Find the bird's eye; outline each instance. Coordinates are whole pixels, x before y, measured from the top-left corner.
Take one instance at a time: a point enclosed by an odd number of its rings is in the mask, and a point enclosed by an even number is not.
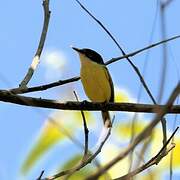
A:
[[[86,56],[91,59],[93,58],[93,55],[89,53],[86,53]]]

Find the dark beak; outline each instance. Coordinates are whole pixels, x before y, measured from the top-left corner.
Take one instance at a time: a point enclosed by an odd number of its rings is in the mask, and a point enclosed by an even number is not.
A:
[[[78,48],[74,47],[71,48],[79,53],[82,53],[82,50]]]

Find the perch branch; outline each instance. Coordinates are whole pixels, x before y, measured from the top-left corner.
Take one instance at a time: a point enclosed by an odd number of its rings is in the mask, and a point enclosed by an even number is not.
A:
[[[108,104],[102,103],[89,102],[85,101],[81,102],[76,102],[70,101],[63,103],[60,102],[55,100],[38,98],[22,96],[23,95],[15,95],[5,90],[0,90],[0,101],[16,104],[28,106],[46,108],[56,109],[67,110],[78,110],[97,111],[103,110],[114,111],[119,111],[134,112],[153,113],[158,111],[156,110],[162,109],[166,106],[164,105],[156,105],[146,104],[126,103],[106,103]],[[170,108],[169,108],[167,113],[174,113],[172,114],[180,113],[180,105],[175,105]]]

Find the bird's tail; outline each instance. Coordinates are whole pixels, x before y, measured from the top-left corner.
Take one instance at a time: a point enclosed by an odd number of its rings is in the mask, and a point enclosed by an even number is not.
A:
[[[109,128],[113,126],[112,125],[110,115],[108,111],[102,111],[101,114],[102,112],[102,116],[104,123],[105,127]]]

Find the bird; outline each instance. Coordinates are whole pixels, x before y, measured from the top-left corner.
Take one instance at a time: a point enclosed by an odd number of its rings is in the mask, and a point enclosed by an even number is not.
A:
[[[98,102],[103,103],[114,102],[114,87],[112,79],[110,74],[107,68],[104,63],[103,59],[100,54],[95,51],[91,49],[85,48],[81,49],[74,47],[72,47],[79,55],[81,65],[80,74],[81,81],[86,95],[92,102]],[[112,127],[112,124],[110,116],[109,111],[105,110],[101,111],[102,115],[102,118],[104,122],[104,126],[108,128]]]

